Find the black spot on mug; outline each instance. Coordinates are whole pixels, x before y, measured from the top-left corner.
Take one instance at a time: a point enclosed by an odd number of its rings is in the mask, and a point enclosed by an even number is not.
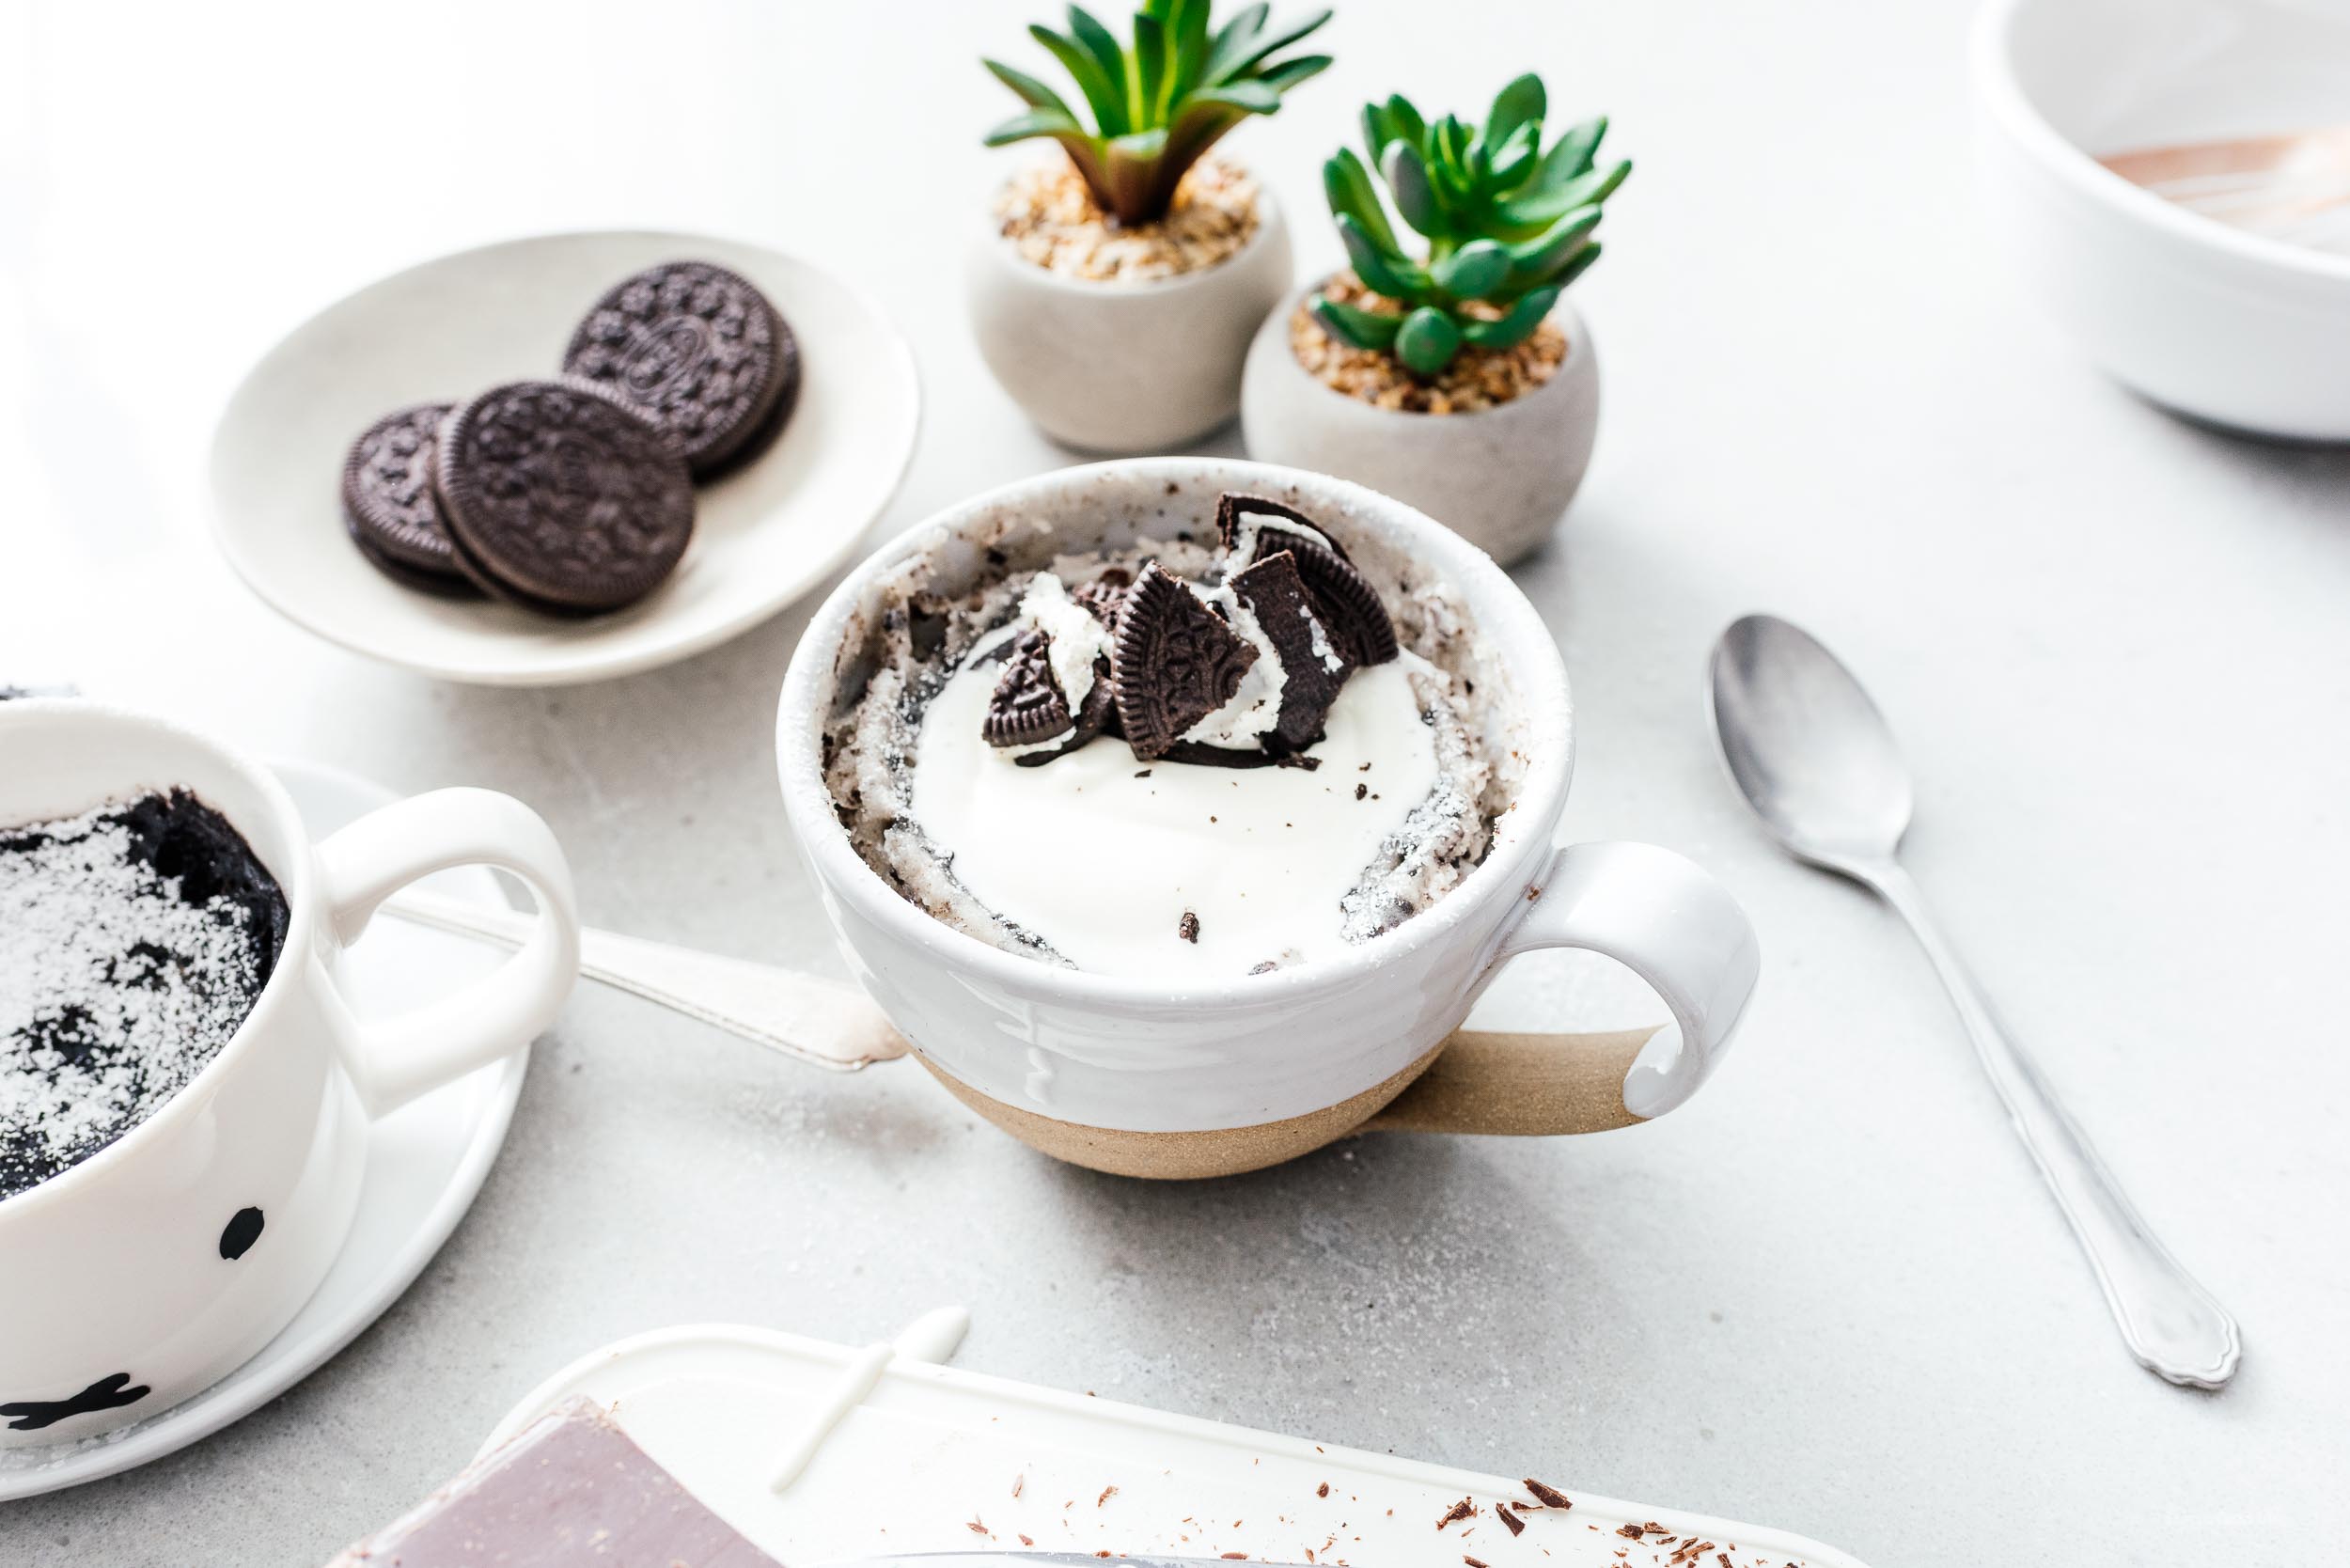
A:
[[[223,1260],[234,1261],[243,1257],[260,1236],[264,1224],[263,1213],[259,1208],[248,1206],[237,1212],[223,1230],[218,1243],[219,1254]]]
[[[23,1431],[39,1430],[73,1417],[118,1408],[133,1403],[150,1393],[148,1386],[130,1387],[130,1373],[116,1373],[98,1381],[68,1399],[57,1401],[33,1401],[0,1403],[0,1419],[6,1419],[9,1429]]]

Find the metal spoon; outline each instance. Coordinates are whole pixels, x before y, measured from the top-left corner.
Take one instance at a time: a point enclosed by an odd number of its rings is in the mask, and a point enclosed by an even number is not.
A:
[[[2242,1353],[2237,1325],[2152,1234],[2026,1053],[2007,1035],[1931,916],[1922,895],[1895,857],[1913,811],[1911,781],[1888,726],[1856,679],[1814,638],[1783,619],[1757,614],[1734,622],[1720,637],[1712,655],[1708,705],[1723,758],[1735,784],[1772,835],[1799,859],[1857,881],[1879,894],[1908,922],[1955,1004],[1982,1064],[2094,1270],[2123,1340],[2142,1366],[2174,1384],[2217,1389],[2235,1372]]]

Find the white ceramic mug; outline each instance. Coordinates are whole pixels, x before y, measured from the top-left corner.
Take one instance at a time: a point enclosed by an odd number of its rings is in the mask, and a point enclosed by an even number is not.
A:
[[[934,1073],[982,1115],[1061,1158],[1138,1175],[1203,1175],[1274,1163],[1364,1124],[1425,1073],[1478,996],[1512,955],[1544,947],[1586,948],[1619,959],[1657,989],[1675,1023],[1653,1035],[1483,1038],[1471,1077],[1515,1059],[1510,1083],[1452,1082],[1455,1103],[1493,1102],[1481,1117],[1421,1118],[1415,1124],[1504,1127],[1512,1095],[1548,1095],[1571,1105],[1540,1130],[1591,1130],[1656,1117],[1686,1101],[1718,1062],[1756,982],[1760,955],[1751,924],[1714,879],[1677,855],[1642,844],[1555,845],[1571,771],[1573,729],[1565,671],[1551,635],[1520,591],[1484,553],[1401,502],[1340,479],[1257,463],[1186,458],[1125,461],[1068,469],[1015,483],[948,510],[883,547],[838,588],[814,618],[788,669],[778,716],[779,773],[787,808],[845,953],[867,990]],[[1071,970],[1001,950],[935,919],[899,895],[859,857],[840,825],[822,774],[822,730],[863,687],[871,633],[889,605],[881,586],[913,558],[932,557],[932,584],[953,595],[978,579],[991,552],[1031,565],[1042,557],[1210,527],[1218,493],[1256,493],[1294,506],[1339,539],[1375,580],[1433,573],[1452,589],[1481,644],[1494,680],[1478,684],[1488,731],[1524,758],[1521,779],[1483,863],[1428,909],[1341,957],[1202,985],[1171,985]]]
[[[165,721],[82,700],[0,702],[0,825],[49,820],[150,791],[185,787],[224,816],[277,881],[289,909],[287,936],[272,974],[242,1027],[193,1080],[115,1143],[39,1185],[0,1201],[0,1448],[73,1441],[159,1413],[222,1378],[276,1335],[319,1286],[352,1224],[364,1161],[366,1121],[526,1043],[554,1019],[578,973],[578,928],[568,865],[546,823],[514,799],[473,788],[438,791],[382,808],[314,845],[284,787],[261,765]],[[439,870],[477,863],[507,870],[530,886],[540,908],[537,929],[522,949],[489,977],[388,1021],[353,1017],[337,986],[337,961],[383,901],[400,886]]]

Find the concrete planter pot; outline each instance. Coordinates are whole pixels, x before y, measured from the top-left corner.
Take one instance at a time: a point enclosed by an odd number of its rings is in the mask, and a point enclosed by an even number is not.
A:
[[[1066,445],[1095,452],[1124,453],[1165,449],[1191,443],[1230,420],[1240,408],[1242,368],[1256,328],[1292,283],[1292,255],[1287,227],[1276,199],[1259,186],[1260,227],[1242,251],[1212,269],[1161,281],[1120,283],[1067,279],[1026,261],[991,227],[974,247],[967,270],[967,296],[973,326],[982,356],[998,382],[1045,433]]]
[[[1242,411],[1245,440],[1251,458],[1341,477],[1402,500],[1449,526],[1506,565],[1531,552],[1557,525],[1583,480],[1595,442],[1600,402],[1599,368],[1590,334],[1564,298],[1551,314],[1568,337],[1566,360],[1550,381],[1532,392],[1496,407],[1467,414],[1434,415],[1382,409],[1332,389],[1301,366],[1291,347],[1289,323],[1293,313],[1325,278],[1291,292],[1261,324],[1246,361]]]

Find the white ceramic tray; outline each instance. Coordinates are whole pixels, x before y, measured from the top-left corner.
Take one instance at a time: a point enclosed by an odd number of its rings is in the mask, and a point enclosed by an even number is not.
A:
[[[1562,1475],[1540,1476],[1574,1499],[1572,1511],[1538,1510],[1514,1538],[1492,1514],[1495,1500],[1528,1498],[1518,1481],[1261,1433],[898,1358],[824,1437],[796,1479],[778,1494],[769,1482],[868,1352],[741,1325],[693,1325],[634,1336],[583,1357],[531,1393],[499,1426],[493,1446],[555,1404],[582,1394],[609,1408],[638,1444],[738,1529],[785,1563],[835,1563],[881,1554],[992,1548],[1220,1557],[1232,1553],[1282,1563],[1448,1565],[1470,1557],[1494,1568],[1652,1568],[1695,1542],[1713,1544],[1679,1560],[1693,1568],[1862,1568],[1851,1556],[1778,1530],[1587,1495]],[[1480,1505],[1475,1516],[1438,1531],[1435,1522],[1464,1496]],[[1618,1531],[1655,1523],[1637,1547]]]

